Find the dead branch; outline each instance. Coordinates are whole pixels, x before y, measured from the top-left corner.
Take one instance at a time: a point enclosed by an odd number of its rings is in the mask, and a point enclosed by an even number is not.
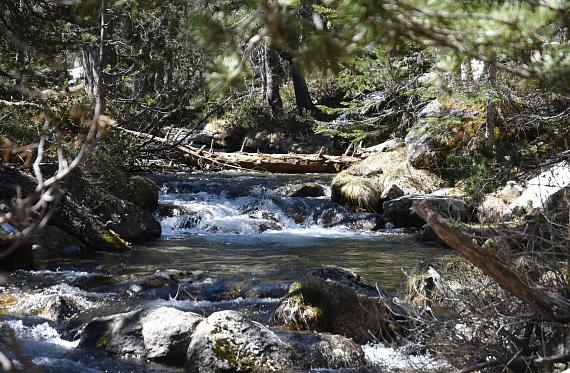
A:
[[[456,229],[445,219],[440,215],[425,200],[413,205],[417,214],[424,219],[440,238],[467,260],[493,279],[503,288],[508,291],[514,296],[527,304],[540,314],[544,319],[564,323],[570,322],[570,300],[558,293],[535,284],[532,280],[523,277],[487,248],[477,245],[464,234]]]

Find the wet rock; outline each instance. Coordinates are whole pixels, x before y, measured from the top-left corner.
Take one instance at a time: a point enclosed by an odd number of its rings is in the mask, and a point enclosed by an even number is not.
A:
[[[314,368],[325,369],[355,368],[365,365],[364,353],[361,347],[352,340],[343,336],[326,333],[286,332],[279,332],[279,336],[296,350],[298,354],[302,356],[309,366]]]
[[[402,197],[389,201],[384,202],[384,217],[396,227],[422,227],[426,222],[413,212],[413,203],[426,200],[440,213],[444,216],[455,220],[464,221],[468,221],[471,215],[469,206],[461,199],[457,198],[423,195],[412,195]]]
[[[397,196],[432,192],[444,186],[444,181],[431,172],[416,169],[407,162],[404,148],[397,148],[392,151],[375,153],[344,171],[338,174],[333,180],[331,186],[331,197],[332,201],[351,208],[367,210],[373,212],[382,212],[384,202]]]
[[[383,227],[385,223],[382,214],[372,213],[352,213],[336,221],[332,224],[325,224],[324,227],[330,227],[341,226],[346,227],[353,230],[374,231],[379,229]]]
[[[53,225],[49,225],[44,227],[40,235],[40,242],[43,248],[45,249],[48,256],[57,255],[63,257],[73,257],[80,256],[85,249],[84,245],[79,238],[76,237]]]
[[[363,344],[372,340],[398,341],[405,336],[411,325],[408,316],[411,312],[394,301],[393,295],[368,282],[364,279],[349,271],[338,267],[324,267],[308,271],[302,278],[300,283],[292,289],[288,297],[279,304],[273,316],[274,321],[297,330],[312,330],[328,332],[345,336],[353,339],[356,343]]]
[[[269,284],[257,286],[247,290],[244,295],[247,298],[280,298],[286,295],[288,291],[288,286],[281,284]]]
[[[284,342],[272,331],[259,323],[249,320],[239,312],[233,311],[222,311],[214,313],[198,325],[193,335],[187,354],[187,363],[186,367],[189,372],[213,372],[232,371],[263,372],[292,369],[303,366],[302,357],[298,355],[290,345]]]
[[[448,103],[444,105],[437,99],[428,104],[418,115],[418,123],[411,128],[405,138],[407,158],[411,165],[419,169],[434,169],[441,165],[451,150],[471,140],[480,124],[477,120],[478,114],[475,110]]]
[[[169,299],[173,298],[180,299],[185,299],[186,292],[180,292],[180,281],[193,277],[191,272],[170,269],[156,271],[154,274],[147,275],[137,279],[122,281],[116,284],[99,288],[99,291],[111,291],[132,296],[150,299],[160,298],[163,299]]]
[[[437,235],[429,225],[425,224],[419,228],[415,234],[415,240],[419,242],[428,243],[438,244],[442,244],[442,242],[438,235]]]
[[[122,188],[117,188],[114,191],[117,196],[128,201],[145,210],[151,212],[155,211],[158,207],[159,191],[158,185],[152,180],[146,177],[140,176],[132,176]]]
[[[134,355],[174,365],[180,365],[184,363],[187,349],[196,326],[202,321],[203,317],[194,313],[182,311],[171,307],[153,307],[105,317],[96,318],[87,323],[82,333],[79,345],[83,347],[92,347],[103,348],[108,352],[120,355]]]
[[[160,237],[161,233],[160,223],[156,221],[151,213],[128,201],[119,198],[107,191],[93,184],[85,177],[81,171],[76,171],[66,184],[67,191],[69,195],[73,196],[73,199],[80,200],[84,207],[101,222],[104,222],[104,227],[107,232],[112,231],[119,235],[122,239],[132,243],[137,243],[155,239]],[[106,234],[100,234],[106,242],[111,240],[105,238]],[[59,224],[57,224],[59,228],[68,231]]]
[[[320,185],[316,183],[306,183],[299,186],[294,190],[289,193],[289,197],[317,197],[324,196],[325,192],[324,188]]]
[[[53,297],[41,311],[40,310],[39,316],[57,323],[72,317],[76,315],[81,311],[81,307],[74,301],[70,298],[58,295]]]

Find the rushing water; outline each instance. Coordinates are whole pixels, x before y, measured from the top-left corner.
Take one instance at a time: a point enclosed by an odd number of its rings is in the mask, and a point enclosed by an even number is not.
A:
[[[446,254],[445,250],[416,243],[411,235],[396,230],[382,229],[371,231],[360,228],[375,226],[371,214],[360,214],[358,219],[330,201],[330,176],[282,176],[232,173],[206,174],[155,175],[161,189],[161,208],[158,217],[164,233],[160,241],[137,246],[129,253],[100,255],[80,262],[52,264],[42,271],[19,271],[13,274],[13,284],[4,288],[4,294],[25,294],[20,301],[3,307],[3,312],[17,315],[5,321],[24,342],[24,350],[35,362],[50,371],[84,372],[173,371],[177,369],[130,359],[108,357],[100,352],[79,350],[73,333],[63,338],[56,326],[31,316],[42,308],[54,294],[72,295],[85,309],[75,322],[85,321],[95,316],[115,313],[150,304],[174,304],[179,308],[206,314],[223,309],[237,309],[265,323],[278,301],[278,294],[310,268],[322,265],[337,265],[354,271],[386,288],[395,289],[404,278],[404,272],[423,260],[432,260]],[[163,269],[176,269],[193,273],[181,295],[154,293],[131,293],[132,284],[123,294],[113,286],[95,286],[111,276],[126,281]],[[288,196],[300,185],[309,181],[323,186],[324,195],[317,197],[296,197]],[[365,350],[371,361],[377,363],[391,351],[387,348],[367,346]]]

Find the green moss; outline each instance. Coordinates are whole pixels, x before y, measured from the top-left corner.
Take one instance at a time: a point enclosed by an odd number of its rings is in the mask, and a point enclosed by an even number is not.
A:
[[[126,241],[121,238],[117,233],[111,230],[106,230],[102,235],[101,237],[106,243],[115,248],[119,251],[127,251],[132,249],[131,245]]]
[[[255,360],[246,358],[239,358],[239,352],[234,344],[225,338],[220,338],[222,339],[217,339],[214,343],[213,351],[216,356],[221,359],[227,361],[232,368],[236,368],[247,371],[252,370],[255,364]]]
[[[96,345],[97,348],[105,348],[109,341],[109,336],[107,335],[103,335],[97,340]]]

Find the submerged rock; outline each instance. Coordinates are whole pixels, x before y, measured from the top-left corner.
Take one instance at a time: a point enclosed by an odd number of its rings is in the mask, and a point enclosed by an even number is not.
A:
[[[203,317],[195,313],[182,311],[171,307],[156,307],[136,310],[131,312],[96,318],[86,324],[81,335],[79,345],[83,347],[92,347],[103,348],[108,352],[115,354],[140,356],[174,365],[180,365],[184,363],[187,349],[196,326],[202,321]]]
[[[256,322],[249,320],[239,312],[233,311],[215,312],[197,326],[187,352],[187,370],[191,372],[220,372],[225,371],[242,372],[262,372],[292,369],[302,367],[304,362],[291,346],[280,339],[276,334],[266,327]]]
[[[338,267],[325,267],[308,271],[302,278],[300,283],[292,289],[288,297],[280,303],[273,316],[274,321],[298,330],[312,330],[328,332],[342,335],[351,338],[357,343],[362,344],[372,340],[380,340],[392,342],[399,341],[401,337],[405,336],[410,326],[408,316],[411,312],[396,302],[394,296],[353,273]]]

